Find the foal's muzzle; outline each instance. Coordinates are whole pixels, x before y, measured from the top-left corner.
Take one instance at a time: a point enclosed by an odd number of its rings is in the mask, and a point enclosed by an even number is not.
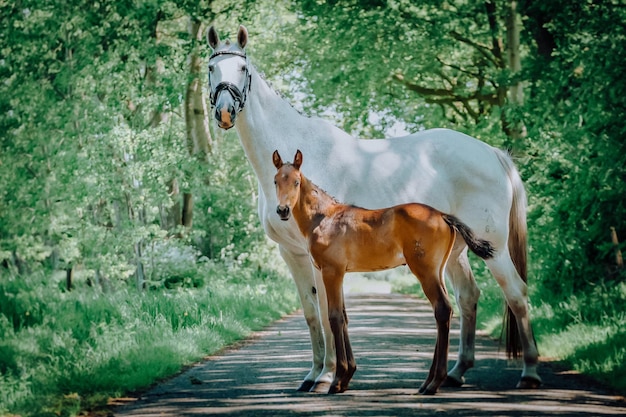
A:
[[[281,219],[281,220],[286,221],[290,218],[290,210],[288,206],[282,206],[278,205],[276,211],[277,213]]]

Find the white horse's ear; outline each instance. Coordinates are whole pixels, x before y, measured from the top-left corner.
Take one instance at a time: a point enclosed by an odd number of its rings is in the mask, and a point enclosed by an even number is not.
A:
[[[294,157],[294,160],[293,164],[296,169],[300,169],[301,166],[303,161],[303,156],[300,150],[297,150],[297,151]]]
[[[237,36],[237,41],[239,45],[242,49],[245,48],[246,45],[248,41],[248,32],[244,25],[240,25],[239,30]]]
[[[219,36],[213,25],[208,29],[207,33],[206,38],[207,36],[207,41],[210,47],[215,50],[218,45],[220,41]]]
[[[281,158],[277,150],[275,150],[272,157],[274,166],[278,169],[279,169],[282,167],[283,163]]]

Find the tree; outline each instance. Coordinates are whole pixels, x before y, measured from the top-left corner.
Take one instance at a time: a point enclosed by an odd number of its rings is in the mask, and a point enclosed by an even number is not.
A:
[[[203,95],[207,49],[201,25],[217,17],[217,12],[248,17],[262,21],[273,12],[267,2],[161,1],[132,2],[38,1],[27,0],[0,5],[0,21],[6,29],[0,35],[3,47],[0,71],[5,81],[0,86],[0,128],[0,180],[4,181],[0,199],[0,266],[16,272],[36,271],[43,267],[68,268],[68,289],[72,284],[72,267],[78,265],[94,273],[90,281],[109,289],[120,279],[134,277],[141,288],[144,281],[161,277],[143,262],[153,251],[171,245],[195,244],[217,258],[235,237],[239,244],[225,253],[234,258],[262,242],[262,232],[254,233],[255,212],[249,196],[255,188],[241,160],[233,161],[230,146],[221,148],[220,158],[208,158],[213,144],[209,129],[206,99]],[[235,171],[223,163],[237,163],[235,181],[216,171]],[[167,238],[185,228],[180,243]],[[175,213],[176,222],[168,224],[167,215]]]
[[[183,139],[180,147],[165,151],[158,141],[172,134],[172,125],[159,127],[156,132],[146,133],[155,115],[178,105],[172,75],[153,78],[161,46],[155,40],[156,26],[163,15],[157,2],[145,2],[138,8],[134,2],[96,3],[73,2],[70,7],[62,7],[56,2],[25,2],[2,6],[2,19],[7,31],[2,34],[8,53],[1,70],[9,82],[3,84],[2,100],[4,136],[2,144],[3,162],[0,175],[12,185],[2,197],[2,231],[0,242],[8,262],[34,265],[52,256],[67,266],[88,258],[98,270],[98,264],[111,264],[111,255],[124,264],[132,258],[132,244],[122,242],[140,242],[144,234],[150,234],[152,220],[147,218],[146,208],[155,203],[169,200],[158,170],[148,172],[149,165],[176,166],[172,159],[184,160],[183,154],[171,154],[185,148]],[[170,54],[166,59],[177,60],[177,54]]]
[[[305,25],[298,40],[301,53],[311,64],[304,72],[304,78],[315,79],[314,72],[328,73],[326,81],[318,80],[310,85],[316,101],[313,105],[319,107],[322,102],[336,103],[341,114],[356,114],[361,126],[347,125],[348,129],[368,127],[372,111],[391,115],[416,128],[442,126],[489,126],[495,117],[500,119],[501,129],[510,139],[508,145],[513,146],[518,137],[524,136],[521,121],[515,110],[522,102],[521,62],[523,50],[519,44],[519,16],[516,2],[511,0],[487,0],[479,3],[430,1],[426,2],[345,0],[327,3],[300,1]]]
[[[626,192],[625,125],[626,107],[625,95],[626,83],[623,77],[626,45],[626,9],[615,2],[552,2],[548,4],[530,1],[524,5],[531,19],[526,36],[531,40],[533,61],[529,63],[532,80],[525,109],[529,120],[528,154],[531,158],[525,172],[534,199],[529,222],[539,229],[554,231],[548,235],[542,232],[532,244],[540,254],[540,267],[536,269],[545,290],[564,298],[593,291],[607,281],[613,285],[626,279],[626,274],[615,265],[611,240],[611,227],[615,227],[618,236],[626,236],[626,210],[623,197]]]

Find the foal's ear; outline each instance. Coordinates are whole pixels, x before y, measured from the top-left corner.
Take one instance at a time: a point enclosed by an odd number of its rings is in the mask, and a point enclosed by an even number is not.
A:
[[[301,166],[303,161],[303,156],[300,150],[297,150],[297,151],[294,157],[294,160],[293,164],[296,169],[300,169]]]
[[[240,25],[239,30],[237,36],[237,41],[239,45],[242,49],[246,46],[248,39],[248,32],[244,25]]]
[[[275,150],[272,157],[274,166],[277,168],[275,169],[279,169],[282,167],[283,163],[283,162],[277,150]]]
[[[207,41],[210,47],[215,50],[218,45],[220,41],[219,35],[218,34],[213,25],[208,29],[207,33],[206,38],[207,36]]]

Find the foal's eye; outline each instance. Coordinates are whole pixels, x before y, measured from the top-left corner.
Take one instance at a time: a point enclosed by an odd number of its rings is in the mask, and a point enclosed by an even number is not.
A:
[[[295,182],[295,186],[298,187],[300,185],[300,181],[296,180]]]

